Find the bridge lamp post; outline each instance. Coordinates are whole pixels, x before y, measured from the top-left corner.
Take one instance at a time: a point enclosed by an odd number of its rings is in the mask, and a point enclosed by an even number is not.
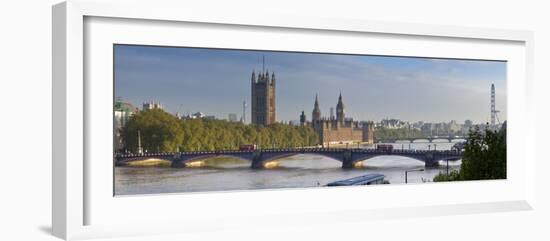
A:
[[[449,159],[446,159],[446,173],[448,177],[449,174]]]
[[[407,185],[408,181],[408,172],[418,172],[426,170],[422,168],[423,169],[418,169],[406,170],[405,173],[405,182]]]

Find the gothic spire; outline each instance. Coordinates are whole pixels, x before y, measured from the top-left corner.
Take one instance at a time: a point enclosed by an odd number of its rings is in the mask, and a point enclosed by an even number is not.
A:
[[[320,120],[321,116],[321,114],[318,101],[318,95],[316,94],[314,106],[314,108],[312,112],[312,121],[319,120]]]
[[[315,109],[319,109],[318,98],[318,94],[316,94],[315,99],[314,107]]]
[[[338,102],[336,107],[336,111],[337,119],[339,122],[343,122],[345,118],[344,103],[343,105],[341,90],[339,95]]]

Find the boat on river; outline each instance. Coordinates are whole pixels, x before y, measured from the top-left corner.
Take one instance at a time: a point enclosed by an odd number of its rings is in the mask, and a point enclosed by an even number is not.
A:
[[[328,183],[327,186],[351,186],[364,185],[385,184],[389,184],[388,180],[384,180],[385,176],[386,175],[380,174],[366,174],[368,175],[359,176],[351,178]]]

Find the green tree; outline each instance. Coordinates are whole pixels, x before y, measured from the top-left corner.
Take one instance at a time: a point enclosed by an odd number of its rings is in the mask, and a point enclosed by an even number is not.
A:
[[[452,170],[448,175],[445,173],[441,173],[435,176],[433,179],[434,182],[454,181],[462,180],[460,176],[460,172],[456,170]]]
[[[140,112],[133,116],[123,130],[122,133],[126,145],[130,151],[137,152],[137,133],[140,132],[142,147],[150,152],[161,151],[173,151],[177,150],[186,151],[211,150],[231,150],[238,149],[241,144],[255,144],[262,148],[270,148],[295,147],[316,145],[318,141],[318,137],[315,131],[311,127],[303,126],[296,126],[280,123],[276,123],[268,126],[248,125],[237,122],[229,122],[224,120],[202,119],[191,119],[181,120],[161,110],[149,110]]]
[[[133,115],[122,130],[122,137],[128,150],[136,152],[138,147],[138,130],[140,134],[142,148],[150,152],[163,152],[176,151],[179,146],[183,143],[184,137],[184,132],[180,121],[174,116],[159,109],[152,109],[139,112]]]
[[[448,176],[442,173],[434,177],[434,181],[478,180],[501,179],[506,179],[506,164],[507,160],[506,139],[506,122],[500,130],[492,130],[486,127],[483,133],[477,127],[469,132],[467,140],[464,147],[462,162],[460,171],[451,172]]]
[[[394,129],[390,129],[380,126],[379,126],[374,129],[374,135],[375,139],[389,139],[410,138],[421,138],[426,137],[420,130],[416,129],[402,128]]]
[[[463,180],[475,180],[498,179],[506,179],[506,152],[506,132],[505,127],[501,131],[496,131],[486,128],[484,135],[483,136],[477,127],[472,133],[471,131],[465,146],[460,173]]]

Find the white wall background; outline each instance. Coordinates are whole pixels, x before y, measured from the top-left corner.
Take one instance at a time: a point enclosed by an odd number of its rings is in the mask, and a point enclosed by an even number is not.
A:
[[[246,14],[250,11],[266,11],[284,14],[308,16],[324,16],[334,18],[351,18],[388,21],[531,30],[535,32],[535,58],[536,104],[537,151],[538,161],[535,211],[524,212],[407,219],[319,226],[304,224],[300,226],[286,229],[238,230],[174,236],[127,238],[115,240],[295,240],[364,240],[369,239],[398,240],[550,240],[549,228],[550,216],[550,182],[546,176],[550,168],[549,159],[545,153],[550,144],[550,132],[547,127],[550,98],[549,68],[550,62],[550,7],[546,6],[546,1],[461,0],[449,1],[434,0],[336,1],[299,1],[295,0],[249,1],[234,0],[230,1],[195,1],[194,6],[207,8],[213,14]],[[60,1],[44,0],[2,1],[0,11],[0,142],[0,240],[57,240],[50,234],[51,222],[51,13],[51,5]]]

